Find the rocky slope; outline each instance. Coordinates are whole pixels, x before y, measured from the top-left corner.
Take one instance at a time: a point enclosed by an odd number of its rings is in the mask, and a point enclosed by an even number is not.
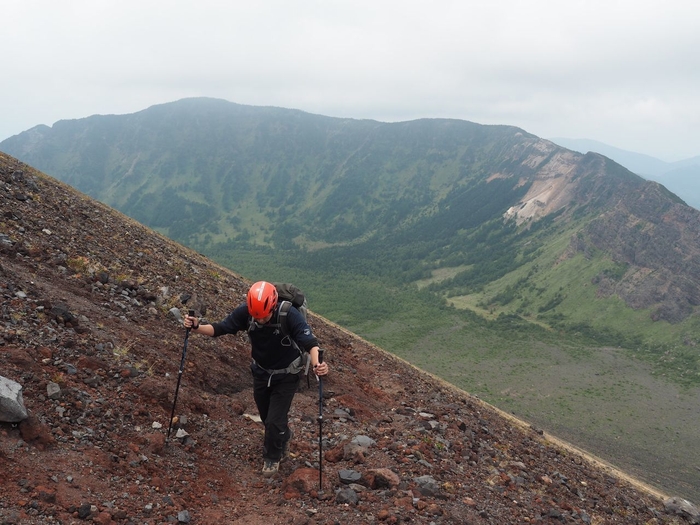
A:
[[[319,391],[314,378],[298,392],[291,413],[295,439],[278,476],[267,480],[260,475],[261,424],[255,420],[245,336],[187,339],[171,309],[194,308],[210,320],[220,319],[243,298],[248,285],[236,275],[6,155],[0,154],[0,324],[0,375],[21,384],[28,418],[19,423],[0,423],[0,524],[62,524],[92,522],[99,524],[226,523],[251,525],[272,523],[315,524],[432,523],[438,524],[607,523],[668,524],[698,521],[694,507],[662,495],[516,421],[313,315],[310,322],[326,351],[332,372],[324,382],[322,476],[319,472]],[[179,418],[166,442],[180,362],[185,364],[175,410]]]

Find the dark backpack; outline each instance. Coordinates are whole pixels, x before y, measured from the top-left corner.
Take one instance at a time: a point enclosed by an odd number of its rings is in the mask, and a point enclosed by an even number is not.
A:
[[[308,311],[306,298],[304,294],[299,288],[292,284],[288,283],[272,283],[275,287],[278,293],[278,302],[280,302],[279,318],[278,321],[284,334],[288,333],[286,325],[286,316],[291,305],[301,312],[305,320],[307,320],[307,311]],[[284,316],[284,320],[280,319]]]

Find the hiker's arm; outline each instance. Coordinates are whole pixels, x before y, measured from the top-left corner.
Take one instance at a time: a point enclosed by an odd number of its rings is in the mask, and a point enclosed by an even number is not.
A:
[[[193,332],[213,337],[217,337],[227,334],[234,334],[247,328],[248,320],[248,314],[246,305],[241,305],[233,310],[226,318],[221,321],[212,323],[201,323],[200,318],[187,315],[183,322],[186,328],[190,328]]]
[[[326,375],[329,371],[327,362],[319,363],[319,346],[314,346],[309,352],[312,366],[314,373],[319,376]]]
[[[190,328],[192,332],[209,336],[214,336],[214,329],[213,325],[209,324],[200,324],[197,317],[187,315],[184,319],[183,323],[186,328]]]

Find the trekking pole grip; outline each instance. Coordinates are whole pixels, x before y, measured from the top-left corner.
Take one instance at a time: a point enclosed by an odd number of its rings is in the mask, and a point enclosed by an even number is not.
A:
[[[194,317],[195,315],[195,311],[191,309],[189,310],[188,311],[188,316],[190,317]],[[191,327],[186,329],[186,337],[188,337],[191,329]]]
[[[323,362],[324,349],[323,348],[319,348],[318,353],[318,362],[319,364]]]

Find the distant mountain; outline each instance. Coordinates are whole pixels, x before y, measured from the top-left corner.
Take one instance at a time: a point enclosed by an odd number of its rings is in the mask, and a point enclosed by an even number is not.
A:
[[[642,177],[659,182],[678,195],[691,206],[700,209],[700,156],[674,162],[666,162],[650,156],[620,149],[597,141],[585,139],[553,138],[552,141],[567,148],[583,153],[596,152],[606,156]]]
[[[431,119],[394,123],[324,117],[290,109],[244,106],[217,99],[186,99],[122,116],[97,116],[36,127],[0,143],[1,149],[177,240],[251,275],[277,257],[313,285],[319,275],[347,275],[361,299],[343,307],[326,292],[325,313],[354,327],[371,311],[357,304],[371,301],[378,317],[394,315],[392,306],[380,297],[380,290],[419,285],[425,296],[483,314],[491,312],[513,315],[558,329],[595,334],[621,333],[623,339],[605,336],[614,344],[637,345],[659,334],[657,320],[676,326],[662,332],[661,340],[685,339],[700,301],[700,213],[656,183],[645,180],[607,158],[594,153],[580,154],[511,126],[484,126],[461,120]],[[632,308],[635,323],[628,320]]]

